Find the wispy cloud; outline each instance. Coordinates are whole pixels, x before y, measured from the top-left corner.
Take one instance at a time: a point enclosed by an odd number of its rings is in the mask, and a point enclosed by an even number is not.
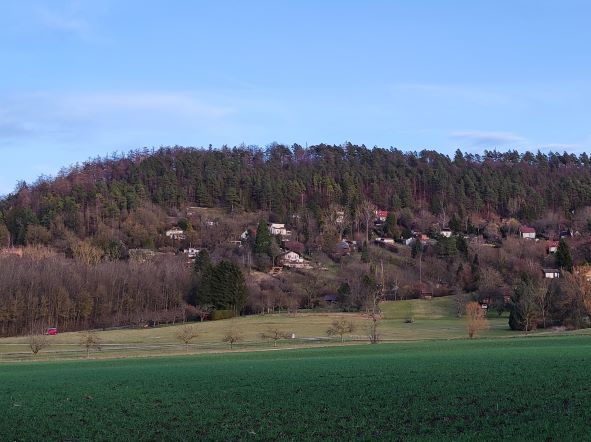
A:
[[[87,33],[90,29],[90,25],[86,20],[74,13],[65,11],[59,12],[55,10],[44,9],[37,10],[37,18],[41,25],[51,30],[65,32],[80,34]]]
[[[457,131],[450,134],[454,138],[463,140],[473,146],[497,146],[511,144],[523,144],[527,139],[513,133],[503,132],[470,131]]]

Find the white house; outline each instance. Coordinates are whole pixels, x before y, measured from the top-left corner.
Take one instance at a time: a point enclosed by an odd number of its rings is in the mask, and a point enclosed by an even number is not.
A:
[[[452,231],[449,229],[442,229],[440,233],[442,237],[450,238],[452,235]]]
[[[273,223],[269,223],[268,226],[269,230],[272,235],[277,235],[286,236],[292,233],[285,228],[285,224]]]
[[[522,226],[519,231],[522,238],[527,239],[535,239],[536,235],[536,232],[534,228],[526,226]]]
[[[282,265],[286,267],[303,268],[311,268],[311,265],[299,254],[292,251],[288,251],[281,255],[280,254],[279,260]]]
[[[378,238],[374,241],[377,243],[390,245],[394,245],[395,244],[395,240],[392,238]]]
[[[544,268],[546,269],[542,269],[545,278],[551,279],[558,278],[560,277],[560,273],[558,269],[552,269]]]
[[[170,229],[165,232],[165,235],[169,238],[175,240],[180,240],[185,239],[185,235],[183,230],[177,227],[173,227],[175,228]]]
[[[199,254],[200,250],[200,249],[190,247],[186,249],[185,248],[184,252],[188,257],[189,259],[193,259]]]

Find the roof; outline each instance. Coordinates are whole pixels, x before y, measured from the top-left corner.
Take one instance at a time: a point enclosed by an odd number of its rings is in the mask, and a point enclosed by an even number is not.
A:
[[[548,268],[544,268],[541,270],[545,273],[559,273],[559,270],[557,269]]]
[[[548,247],[558,247],[559,243],[558,241],[553,240],[549,240],[547,244]]]
[[[338,295],[334,294],[327,294],[322,297],[322,300],[326,302],[334,302],[338,301]]]
[[[521,227],[520,228],[520,232],[523,233],[536,233],[535,229],[533,227],[523,226]]]

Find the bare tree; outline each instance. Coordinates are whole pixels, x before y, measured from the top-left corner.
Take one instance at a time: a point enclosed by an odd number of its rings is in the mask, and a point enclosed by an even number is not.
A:
[[[233,328],[230,328],[225,334],[222,340],[223,342],[228,343],[231,350],[233,349],[233,345],[238,342],[242,340],[242,336],[239,332],[239,331]]]
[[[340,319],[332,321],[331,325],[326,332],[328,336],[339,336],[341,342],[344,342],[344,334],[354,332],[355,326],[352,321],[348,321],[344,318],[340,318]]]
[[[375,215],[376,210],[376,206],[372,202],[368,200],[363,200],[359,207],[359,211],[362,217],[366,230],[366,236],[365,240],[367,244],[369,240],[370,224]]]
[[[197,305],[195,308],[197,316],[199,316],[200,320],[200,322],[202,322],[210,315],[213,310],[213,306],[211,305]]]
[[[28,345],[34,356],[36,356],[40,351],[49,346],[49,343],[46,336],[40,335],[30,335],[27,340]]]
[[[288,339],[290,336],[290,334],[277,328],[272,328],[261,334],[261,338],[269,340],[269,339],[273,341],[273,347],[277,347],[277,342],[281,339]]]
[[[80,345],[86,348],[86,353],[88,359],[89,357],[91,349],[98,351],[102,351],[102,342],[100,338],[93,331],[88,331],[83,333],[80,340]]]
[[[470,338],[473,338],[477,332],[483,329],[487,328],[487,323],[485,315],[481,305],[477,302],[472,301],[466,304],[466,315],[468,334]]]
[[[185,344],[185,349],[188,353],[188,348],[191,341],[198,336],[195,326],[185,325],[180,327],[176,334],[176,338],[181,341]]]

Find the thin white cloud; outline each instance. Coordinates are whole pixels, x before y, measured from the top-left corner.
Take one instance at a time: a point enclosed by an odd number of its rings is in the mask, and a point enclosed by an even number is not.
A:
[[[523,144],[527,139],[513,133],[503,132],[470,131],[458,131],[451,133],[452,138],[460,139],[474,146],[497,146],[511,144]]]

